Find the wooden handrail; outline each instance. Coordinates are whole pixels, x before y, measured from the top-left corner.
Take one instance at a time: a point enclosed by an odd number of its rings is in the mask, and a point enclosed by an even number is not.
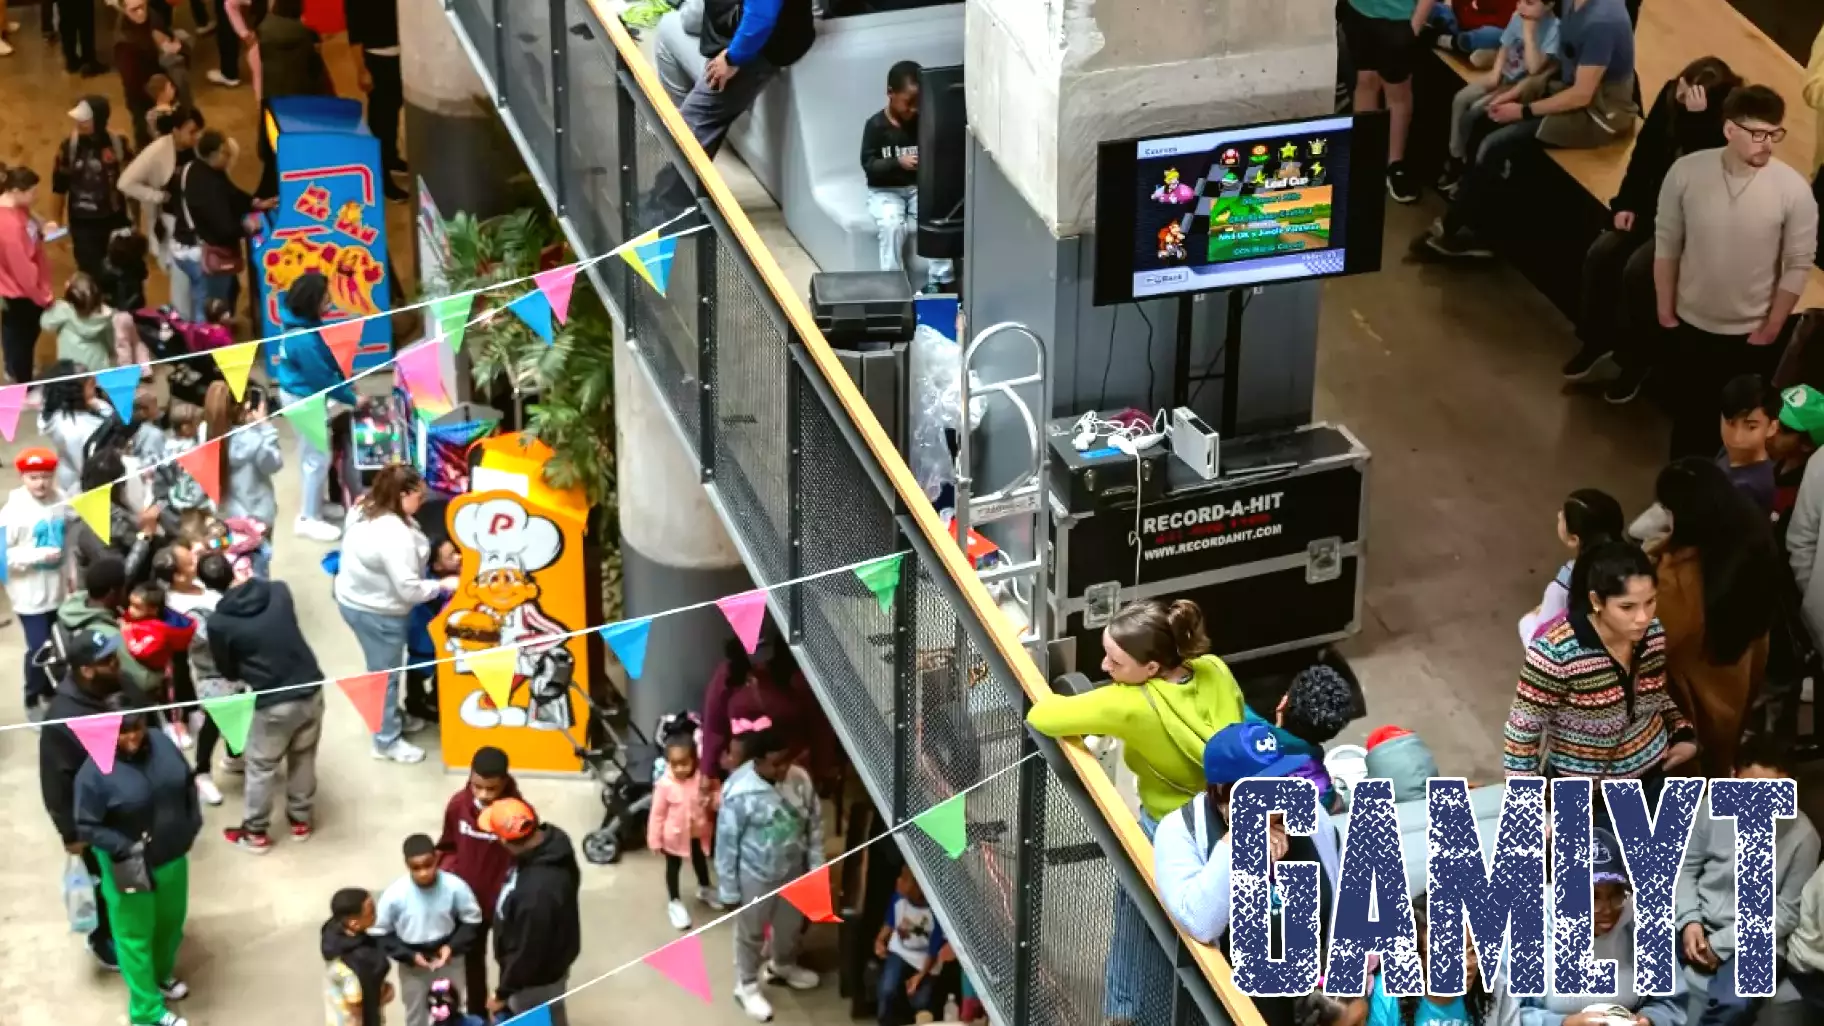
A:
[[[976,618],[1030,700],[1037,701],[1052,694],[1049,685],[945,527],[893,443],[842,366],[814,320],[704,150],[698,144],[634,40],[602,0],[586,0],[607,35],[777,303],[861,437]],[[1152,846],[1101,766],[1079,740],[1061,742],[1061,750],[1150,889],[1157,895]],[[1265,1026],[1251,999],[1234,986],[1231,968],[1219,951],[1190,937],[1174,922],[1191,954],[1237,1026]]]

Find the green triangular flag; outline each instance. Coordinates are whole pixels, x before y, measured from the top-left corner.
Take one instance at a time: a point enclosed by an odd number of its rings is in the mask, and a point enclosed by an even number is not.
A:
[[[913,823],[928,835],[953,859],[958,858],[968,846],[965,818],[965,795],[960,793],[914,817]]]
[[[448,338],[453,351],[459,351],[463,342],[474,297],[473,295],[460,295],[439,300],[434,303],[432,308],[438,327],[438,332]]]
[[[214,721],[231,754],[239,756],[245,746],[254,715],[256,695],[250,691],[202,701],[203,708]]]
[[[329,453],[327,413],[325,395],[317,394],[297,402],[280,410],[281,415],[285,416],[302,437],[320,452]]]
[[[890,611],[900,576],[903,554],[896,554],[855,567],[854,573],[876,598],[882,614]]]

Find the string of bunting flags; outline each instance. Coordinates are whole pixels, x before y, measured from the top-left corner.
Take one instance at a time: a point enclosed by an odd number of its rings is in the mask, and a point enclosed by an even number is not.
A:
[[[237,402],[242,400],[261,344],[316,331],[334,356],[345,377],[343,382],[312,394],[276,411],[317,450],[329,451],[328,393],[363,377],[393,367],[419,415],[435,417],[455,408],[442,386],[437,345],[446,340],[458,351],[469,326],[491,320],[499,311],[493,308],[471,318],[476,295],[529,282],[537,286],[500,309],[512,311],[549,345],[556,344],[552,322],[566,323],[575,280],[582,269],[617,255],[631,263],[649,281],[667,282],[669,261],[677,239],[706,229],[699,225],[659,238],[657,228],[604,254],[520,278],[399,308],[391,313],[429,307],[437,324],[437,333],[356,374],[352,368],[366,316],[299,331],[294,331],[210,351]],[[235,434],[272,421],[273,414],[236,426],[174,457],[139,467],[130,474],[62,500],[86,523],[104,545],[111,543],[111,507],[113,487],[167,465],[180,465],[214,503],[222,502],[220,445]],[[116,410],[130,410],[147,365],[132,364],[87,374],[40,380],[36,384],[93,376]],[[14,442],[29,385],[0,386],[0,436]],[[0,536],[0,582],[6,579],[4,536]]]
[[[778,888],[694,928],[681,937],[638,958],[624,962],[503,1023],[502,1026],[552,1026],[549,1007],[638,965],[645,964],[706,1004],[715,1002],[701,935],[752,908],[775,897],[784,898],[813,923],[842,923],[834,908],[831,867],[913,826],[955,861],[968,849],[966,806],[968,794],[1021,767],[1027,760],[1039,757],[1041,752],[1032,752],[960,790],[943,801],[837,855]]]

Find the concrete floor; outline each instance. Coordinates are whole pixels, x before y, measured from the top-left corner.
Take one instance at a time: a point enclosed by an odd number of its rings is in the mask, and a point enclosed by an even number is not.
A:
[[[194,993],[177,1007],[195,1026],[247,1022],[320,1022],[322,965],[316,941],[333,891],[344,886],[383,887],[402,872],[398,844],[408,833],[438,831],[444,803],[462,779],[441,769],[433,736],[415,739],[432,750],[426,764],[408,767],[373,762],[360,718],[342,695],[332,690],[320,759],[317,834],[306,846],[285,842],[263,859],[247,855],[222,843],[219,831],[241,819],[239,778],[223,776],[227,805],[206,811],[206,829],[192,854],[191,916],[179,967]],[[0,1023],[61,1022],[86,1026],[125,1023],[125,993],[116,978],[100,973],[66,925],[58,886],[64,857],[40,804],[37,774],[37,735],[28,729],[0,729],[0,817],[14,826],[0,876]],[[573,1022],[605,1022],[688,1016],[695,1023],[749,1022],[726,996],[733,982],[726,925],[703,935],[717,1003],[706,1007],[636,960],[677,936],[664,917],[661,861],[639,852],[613,868],[584,866],[584,954],[573,972],[572,985],[635,961],[634,966],[572,998]],[[85,81],[68,76],[36,32],[36,10],[26,9],[15,55],[0,62],[0,162],[30,164],[48,179],[52,155],[70,128],[64,113],[82,93],[108,94],[121,112],[119,81],[112,76]],[[292,584],[308,636],[326,673],[339,676],[364,669],[317,562],[328,546],[296,538],[287,524],[277,529],[274,576]],[[205,46],[195,87],[210,124],[235,134],[247,155],[235,172],[246,185],[256,177],[251,92],[221,90],[201,80],[200,70],[213,64],[213,50]],[[600,822],[600,806],[593,787],[575,781],[521,781],[540,812],[578,838]],[[831,974],[823,989],[807,994],[773,993],[778,1023],[831,1023],[848,1021]],[[0,446],[0,490],[18,485],[10,463],[18,448],[37,442],[27,415],[16,444]],[[407,208],[395,204],[390,220],[397,266],[409,269]],[[24,641],[17,625],[0,626],[0,667],[18,667]],[[0,687],[0,725],[24,720],[17,686]],[[827,969],[835,935],[831,927],[817,927],[810,964]],[[296,476],[289,469],[280,476],[281,521],[288,521],[296,503]],[[53,247],[53,273],[60,283],[72,270],[67,247]],[[332,45],[329,62],[346,79],[345,54]],[[153,302],[164,298],[164,283],[154,275]],[[48,362],[53,346],[46,335],[39,357]],[[47,186],[40,213],[50,211]],[[403,1021],[396,1006],[388,1021]]]

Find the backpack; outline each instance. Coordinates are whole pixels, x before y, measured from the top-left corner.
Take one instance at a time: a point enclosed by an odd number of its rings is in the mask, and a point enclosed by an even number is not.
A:
[[[127,151],[126,139],[118,133],[108,132],[108,146],[85,160],[80,149],[81,133],[72,132],[65,151],[69,182],[68,197],[70,218],[102,218],[111,216],[118,211],[120,204],[118,181],[123,168],[123,158]]]
[[[1207,836],[1204,848],[1204,857],[1207,862],[1217,845],[1228,832],[1228,823],[1214,814],[1212,808],[1207,815]],[[1185,803],[1179,810],[1189,834],[1194,842],[1196,835],[1196,809],[1199,804],[1208,805],[1210,800],[1206,794]]]
[[[31,656],[31,665],[46,672],[54,689],[67,675],[71,665],[69,653],[75,639],[75,633],[60,620],[53,620],[50,636]]]

